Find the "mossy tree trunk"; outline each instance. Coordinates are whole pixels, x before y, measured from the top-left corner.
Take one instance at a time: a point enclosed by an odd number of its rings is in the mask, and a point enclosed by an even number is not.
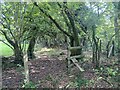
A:
[[[34,51],[36,39],[36,37],[32,37],[30,40],[29,45],[27,51],[28,59],[34,59],[35,58]]]
[[[100,52],[101,48],[101,43],[100,39],[95,36],[96,35],[95,30],[96,27],[94,26],[92,27],[93,31],[93,39],[92,37],[93,41],[93,47],[92,45],[93,50],[93,54],[92,58],[93,56],[92,63],[94,64],[94,68],[99,68],[99,64],[100,56],[101,50]]]
[[[15,59],[14,63],[16,64],[20,64],[20,65],[24,66],[23,57],[23,53],[21,48],[20,45],[19,45],[17,40],[16,39],[13,41],[8,37],[6,32],[2,31],[2,32],[6,39],[12,47],[10,48],[12,49],[14,53]]]
[[[14,63],[16,64],[20,64],[20,65],[24,66],[23,58],[23,54],[22,50],[21,50],[17,47],[15,47],[14,50],[15,59]]]

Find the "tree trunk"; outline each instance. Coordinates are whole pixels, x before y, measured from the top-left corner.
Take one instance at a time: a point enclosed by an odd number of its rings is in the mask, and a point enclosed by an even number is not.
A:
[[[15,61],[13,62],[16,64],[21,64],[19,65],[24,66],[23,58],[23,54],[22,50],[20,50],[17,44],[16,44],[14,48]]]
[[[74,38],[72,37],[70,37],[70,43],[71,47],[74,47]]]
[[[118,41],[118,62],[120,65],[120,37],[119,38]],[[119,37],[120,36],[120,31],[119,30]]]
[[[93,56],[92,63],[94,64],[95,68],[99,68],[99,64],[100,54],[100,43],[99,38],[95,37],[96,36],[95,27],[96,26],[91,27],[93,28],[93,38],[92,36],[93,42],[93,47],[92,45],[93,51]]]
[[[118,82],[120,82],[120,74],[119,76],[120,70],[120,30],[119,26],[120,18],[120,13],[118,13],[120,10],[120,2],[114,2],[113,5],[114,3],[115,11],[115,15],[114,22],[115,32],[117,32],[117,34],[115,38],[116,38],[118,45],[117,44],[117,48],[118,52],[117,50],[118,62]],[[120,85],[120,83],[118,83],[118,88]]]
[[[119,69],[118,73],[120,73],[120,26],[119,28],[118,31],[119,29],[118,34],[118,71]],[[120,2],[118,2],[118,11],[120,12]],[[120,75],[118,75],[118,80],[119,78],[118,82],[120,82]],[[119,21],[120,23],[120,13],[118,15]],[[120,83],[118,83],[118,87],[120,87]],[[118,25],[119,27],[120,25],[120,24]]]
[[[68,36],[64,35],[64,42],[67,43],[67,37]]]
[[[107,58],[108,58],[109,50],[109,41],[106,47]]]
[[[23,53],[19,46],[18,47],[18,42],[16,40],[15,42],[10,39],[4,31],[3,33],[6,39],[9,43],[12,47],[13,45],[13,48],[15,59],[14,63],[17,64],[21,64],[19,65],[24,66],[23,57]]]
[[[95,57],[96,53],[95,55],[96,48],[95,41],[96,43],[95,34],[95,27],[94,26],[92,27],[93,31],[92,33],[93,33],[92,37],[93,35],[92,40],[93,44],[92,47],[93,51],[92,62],[93,63],[95,64],[95,59],[96,55]]]
[[[35,56],[33,52],[34,52],[35,43],[36,39],[35,37],[32,37],[29,43],[29,45],[27,51],[28,59],[32,59],[36,57]]]

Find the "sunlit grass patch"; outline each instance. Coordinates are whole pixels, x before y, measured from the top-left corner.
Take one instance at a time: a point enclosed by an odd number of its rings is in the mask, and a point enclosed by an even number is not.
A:
[[[1,42],[0,43],[0,56],[9,56],[13,55],[13,51],[10,47],[5,44]]]
[[[8,46],[5,44],[1,42],[0,43],[0,56],[12,56],[14,53],[12,49]],[[25,45],[25,46],[27,50],[28,44]]]
[[[53,48],[48,48],[44,47],[46,48],[41,48],[40,52],[48,52],[54,50]]]
[[[60,49],[48,48],[44,47],[46,48],[41,48],[41,50],[37,52],[40,54],[42,54],[50,56],[55,55],[55,56],[60,55],[60,51],[62,51]]]

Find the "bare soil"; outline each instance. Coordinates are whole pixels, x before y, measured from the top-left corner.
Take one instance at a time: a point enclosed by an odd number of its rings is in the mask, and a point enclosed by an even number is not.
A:
[[[66,60],[65,58],[67,57],[66,50],[64,50],[62,51],[66,54],[64,55],[54,56],[56,55],[49,56],[43,53],[44,54],[39,55],[35,60],[31,60],[29,61],[29,65],[30,81],[33,81],[31,82],[35,83],[37,88],[63,88],[67,87],[69,88],[74,86],[71,86],[71,83],[75,81],[76,75],[78,75],[79,71],[77,67],[73,67],[70,74],[67,73]],[[113,87],[112,85],[103,79],[102,78],[98,80],[99,74],[95,74],[97,73],[93,70],[93,66],[94,66],[91,62],[91,55],[87,53],[83,53],[88,57],[86,57],[86,61],[80,65],[86,70],[82,73],[82,76],[83,78],[88,80],[89,82],[87,86],[88,87],[97,87],[106,88]],[[11,67],[13,68],[8,68],[3,70],[2,73],[2,88],[21,88],[23,86],[24,78],[24,70],[20,68]],[[81,87],[85,87],[84,85]],[[113,82],[112,84],[114,84]],[[90,60],[87,60],[88,59]]]

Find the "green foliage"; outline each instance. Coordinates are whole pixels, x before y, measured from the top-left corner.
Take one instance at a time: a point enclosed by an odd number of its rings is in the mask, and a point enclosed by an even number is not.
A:
[[[76,78],[74,83],[76,83],[77,87],[80,87],[86,85],[88,82],[88,80],[84,79],[81,77],[82,78],[78,77]]]
[[[36,84],[31,81],[30,82],[23,85],[22,87],[25,88],[36,88]]]
[[[117,72],[117,71],[111,68],[107,68],[107,73],[111,76],[116,76]]]
[[[75,80],[75,81],[69,83],[69,86],[72,87],[79,87],[79,88],[83,86],[86,86],[88,82],[88,80],[82,78],[78,78],[76,79]]]
[[[95,70],[96,74],[100,75],[98,74],[102,73],[106,74],[113,77],[115,77],[118,73],[118,68],[109,67],[105,68],[107,67],[101,67],[100,70],[95,69],[97,70]]]
[[[74,81],[69,83],[69,86],[72,87],[79,87],[79,88],[83,86],[85,86],[90,82],[88,80],[83,78],[79,73],[75,78]]]
[[[115,22],[114,19],[116,15],[117,15],[119,10],[117,12],[116,10],[119,5],[118,6],[114,5],[111,3],[101,3],[97,2],[91,3],[83,3],[79,2],[75,3],[67,3],[65,8],[64,6],[65,4],[61,2],[62,3],[58,3],[62,6],[60,7],[57,2],[48,3],[38,3],[38,7],[34,6],[34,4],[20,3],[21,2],[17,3],[18,2],[12,3],[6,2],[3,4],[1,4],[1,14],[2,12],[0,19],[0,39],[2,38],[3,40],[3,37],[6,42],[8,38],[15,43],[17,42],[18,46],[18,48],[22,49],[24,45],[22,44],[24,43],[28,43],[32,36],[33,37],[38,37],[41,39],[38,41],[46,41],[50,44],[56,43],[58,40],[61,41],[65,39],[64,36],[67,34],[71,36],[76,40],[75,37],[77,37],[77,33],[75,36],[74,33],[73,26],[70,21],[69,16],[73,18],[70,20],[74,20],[76,31],[79,35],[79,41],[83,42],[82,41],[81,38],[85,36],[86,38],[87,36],[86,41],[87,41],[89,37],[92,42],[92,30],[93,32],[92,26],[96,26],[95,30],[96,34],[95,37],[101,38],[102,42],[102,50],[106,49],[106,46],[112,35],[114,35],[115,31],[115,25],[114,27]],[[97,75],[102,74],[100,73],[105,74],[104,76],[114,77],[118,74],[118,70],[110,67],[106,68],[104,67],[99,70],[100,69],[96,69],[95,72]],[[9,47],[2,43],[0,43],[0,56],[8,56],[13,55],[13,51]],[[62,53],[56,49],[51,49],[45,48],[39,52],[41,53],[39,54],[46,54],[49,56],[56,55],[54,56],[59,56],[65,54],[63,53]],[[71,86],[80,87],[85,85],[89,82],[81,76],[77,76],[73,82],[72,81]],[[49,75],[45,78],[47,79],[45,80],[52,81],[53,85],[56,85],[58,81]],[[23,85],[24,88],[36,88],[36,85],[32,82]],[[57,26],[54,22],[55,20],[59,27],[63,29],[63,31],[57,29],[60,29],[55,26]],[[17,71],[19,72],[23,70],[22,68],[18,68]],[[5,67],[9,65],[10,67],[9,63],[7,63],[3,66]],[[65,13],[65,11],[68,11],[68,17]],[[113,37],[112,39],[114,40],[117,38]],[[9,41],[9,45],[10,43],[12,47],[15,45],[12,45]],[[35,51],[39,50],[35,47]],[[92,81],[91,79],[91,83],[94,83],[93,79]],[[119,45],[120,40],[117,42]],[[40,9],[41,7],[42,11],[40,11],[39,7]],[[97,78],[101,80],[101,77]],[[51,18],[55,19],[53,20],[53,22]],[[5,33],[7,34],[5,36],[4,32]],[[27,44],[25,44],[26,46],[27,48]],[[67,32],[65,33],[62,31]],[[115,7],[116,9],[113,8]],[[11,66],[12,68],[12,63]]]

